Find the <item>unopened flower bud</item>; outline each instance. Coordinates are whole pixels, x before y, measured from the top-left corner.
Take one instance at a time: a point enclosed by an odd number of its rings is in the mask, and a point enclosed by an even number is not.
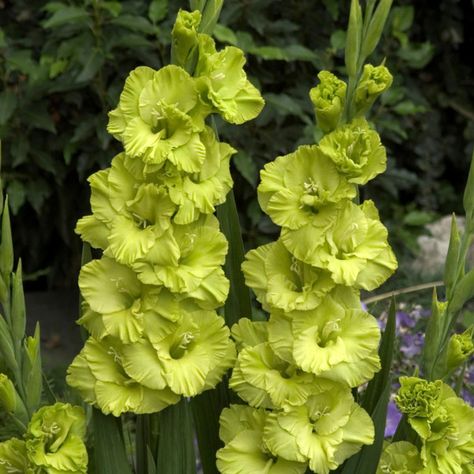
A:
[[[355,109],[356,115],[363,115],[369,110],[379,95],[386,91],[392,85],[393,77],[385,65],[374,66],[370,64],[365,64],[362,75],[355,93]]]

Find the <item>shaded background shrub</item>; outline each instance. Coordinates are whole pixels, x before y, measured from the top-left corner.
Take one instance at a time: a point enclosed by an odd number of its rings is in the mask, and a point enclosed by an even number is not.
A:
[[[16,253],[22,257],[31,288],[74,287],[80,262],[81,243],[73,231],[77,218],[88,211],[87,175],[107,165],[120,147],[106,132],[107,112],[115,106],[128,71],[142,63],[158,69],[169,60],[169,35],[178,7],[187,8],[187,2],[179,0],[74,1],[0,0],[0,137],[3,143],[2,175],[11,202]],[[389,171],[366,187],[366,196],[375,199],[399,257],[410,257],[416,250],[416,238],[424,225],[440,215],[462,210],[461,197],[474,140],[474,65],[472,60],[474,20],[472,0],[440,0],[435,6],[427,0],[413,1],[396,0],[382,43],[372,62],[379,63],[385,59],[396,80],[373,114],[389,155]],[[315,83],[318,70],[328,68],[343,74],[343,52],[349,1],[329,0],[234,0],[225,2],[216,36],[222,44],[236,44],[248,54],[248,74],[263,92],[267,105],[258,120],[238,128],[219,124],[222,137],[240,150],[233,160],[235,187],[246,244],[251,248],[275,237],[276,228],[260,210],[255,196],[259,170],[267,162],[294,149],[296,144],[312,143],[319,138],[307,92]]]

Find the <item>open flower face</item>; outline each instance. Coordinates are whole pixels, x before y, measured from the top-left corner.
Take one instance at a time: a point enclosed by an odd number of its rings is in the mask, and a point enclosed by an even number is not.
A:
[[[387,241],[387,230],[379,220],[377,211],[372,201],[365,201],[360,207],[347,200],[335,213],[333,226],[326,233],[322,244],[306,247],[291,234],[287,232],[282,232],[282,240],[286,247],[297,257],[309,264],[329,270],[334,281],[338,284],[371,290],[382,284],[397,268],[397,261]]]
[[[317,229],[325,229],[331,223],[334,210],[332,205],[344,199],[352,199],[356,195],[355,187],[346,181],[338,172],[333,162],[322,154],[318,146],[300,146],[296,152],[278,158],[274,161],[267,164],[261,172],[261,182],[258,188],[258,197],[261,207],[271,218],[278,225],[291,230],[305,229],[309,233],[313,232],[312,238],[318,240],[319,233],[315,233]]]
[[[180,67],[171,65],[156,71],[147,67],[140,67],[134,70],[127,79],[117,108],[109,114],[108,131],[123,143],[126,153],[132,157],[140,157],[145,163],[158,164],[168,160],[185,172],[198,172],[206,156],[205,149],[199,135],[204,127],[204,118],[207,113],[201,106],[193,78]]]
[[[42,407],[32,416],[26,436],[26,448],[28,457],[33,464],[46,472],[63,473],[86,473],[88,458],[87,451],[83,440],[86,431],[85,414],[82,408],[61,403],[56,403],[55,405]]]
[[[227,295],[229,282],[225,277],[221,266],[224,262],[227,249],[227,242],[223,234],[219,231],[217,220],[213,215],[199,220],[192,224],[180,226],[176,225],[169,229],[155,244],[144,259],[140,260],[133,265],[134,270],[138,273],[138,278],[145,284],[163,286],[176,293],[199,300],[205,307],[214,308],[223,303]]]
[[[365,119],[355,119],[349,124],[339,127],[335,130],[322,138],[319,144],[320,150],[329,158],[333,161],[339,171],[349,182],[361,185],[365,184],[379,174],[385,171],[386,167],[386,152],[380,141],[380,138],[376,131],[371,129]]]
[[[306,470],[307,464],[303,462],[295,462],[276,456],[270,452],[263,439],[263,431],[268,414],[265,410],[252,408],[240,405],[233,405],[223,410],[220,419],[220,437],[226,445],[217,452],[217,467],[222,474],[258,473],[273,474],[303,474]]]
[[[160,411],[170,405],[178,402],[180,397],[163,384],[162,389],[155,390],[145,387],[127,375],[122,365],[122,360],[118,350],[117,342],[106,339],[100,342],[91,337],[86,342],[84,348],[73,361],[68,370],[67,383],[72,387],[78,390],[84,400],[97,407],[105,414],[112,414],[116,417],[125,412],[144,413],[152,413]]]
[[[329,272],[322,269],[316,268],[296,259],[280,241],[259,247],[248,252],[242,267],[247,285],[253,289],[258,299],[266,310],[278,309],[286,312],[310,310],[316,308],[323,298],[335,285]]]
[[[273,413],[268,416],[264,431],[264,441],[272,453],[287,459],[302,461],[309,461],[310,468],[317,474],[327,474],[330,470],[335,469],[346,459],[357,452],[365,444],[372,444],[374,436],[374,430],[372,422],[368,414],[354,402],[350,389],[344,386],[330,382],[321,384],[319,392],[310,397],[305,405],[294,407],[286,411]]]
[[[418,449],[413,444],[403,441],[388,444],[382,453],[376,474],[408,474],[421,472],[422,466]]]

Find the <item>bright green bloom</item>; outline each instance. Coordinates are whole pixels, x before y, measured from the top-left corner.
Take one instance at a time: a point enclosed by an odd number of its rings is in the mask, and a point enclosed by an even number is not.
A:
[[[323,298],[335,285],[329,272],[306,264],[293,257],[280,241],[258,247],[248,252],[242,265],[242,269],[244,273],[247,286],[253,289],[258,299],[266,310],[280,309],[286,312],[310,310],[316,308]]]
[[[27,455],[31,463],[39,468],[42,468],[41,472],[45,472],[53,474],[68,473],[87,473],[88,456],[84,440],[86,429],[85,413],[81,407],[60,403],[54,405],[42,407],[32,416],[25,438]]]
[[[401,412],[405,414],[410,418],[431,418],[434,413],[439,407],[442,387],[443,385],[441,381],[430,382],[416,377],[400,377],[400,382],[401,386],[395,399],[397,405]]]
[[[162,68],[158,71],[142,66],[131,72],[125,83],[118,107],[109,114],[108,131],[123,143],[126,153],[132,157],[140,157],[145,163],[158,164],[168,160],[183,171],[194,173],[199,171],[206,157],[206,150],[199,133],[204,129],[204,119],[208,112],[202,106],[194,79],[183,69],[177,66],[171,65]]]
[[[217,466],[220,473],[227,474],[257,473],[262,474],[303,474],[306,470],[307,464],[289,461],[281,457],[277,458],[269,451],[263,439],[263,431],[266,419],[268,415],[265,410],[252,408],[240,405],[232,405],[223,410],[220,417],[220,437],[225,444],[224,448],[219,449],[217,453]]]
[[[273,313],[268,324],[269,332],[269,342],[274,351],[287,361],[291,361],[302,370],[320,377],[343,383],[351,387],[357,386],[371,379],[380,368],[380,362],[378,354],[378,347],[380,339],[380,331],[374,317],[360,309],[345,308],[330,297],[326,297],[319,307],[314,310],[289,316],[282,313]]]
[[[227,297],[229,282],[225,277],[221,267],[224,263],[228,245],[224,235],[220,232],[217,219],[213,216],[208,216],[188,225],[176,225],[171,228],[159,239],[155,243],[145,258],[139,260],[133,265],[133,269],[138,273],[139,280],[148,285],[162,285],[176,293],[199,300],[203,307],[214,308],[221,305]]]
[[[474,455],[474,409],[460,399],[450,387],[440,381],[430,382],[414,377],[400,377],[401,388],[395,400],[401,411],[407,415],[409,423],[419,436],[422,442],[420,455],[423,463],[423,468],[419,473],[461,474],[469,471]]]
[[[105,414],[112,414],[117,417],[126,412],[133,412],[138,414],[158,412],[170,405],[177,403],[180,398],[167,387],[159,390],[148,389],[128,376],[123,368],[120,355],[117,348],[117,344],[107,339],[100,342],[90,337],[86,342],[79,355],[75,357],[68,369],[67,382],[70,386],[78,390],[85,402],[89,403],[97,407]]]
[[[234,346],[229,337],[231,333],[224,323],[224,319],[212,311],[197,311],[184,315],[181,321],[167,327],[157,327],[155,331],[133,344],[119,346],[118,351],[123,368],[128,375],[145,387],[154,390],[161,390],[168,386],[176,394],[187,396],[194,396],[206,389],[213,388],[225,371],[232,366],[235,356]],[[216,378],[215,368],[219,374]]]
[[[386,168],[386,153],[385,149],[381,143],[378,133],[370,128],[366,120],[362,118],[359,118],[346,125],[339,127],[335,130],[322,138],[319,144],[320,150],[328,157],[332,160],[341,174],[346,177],[349,182],[360,185],[365,184],[379,174],[384,172]]]
[[[242,349],[238,356],[238,362],[229,383],[230,387],[252,406],[267,406],[269,399],[272,407],[285,407],[289,405],[300,405],[305,403],[308,398],[316,389],[315,378],[312,374],[303,372],[295,365],[290,364],[275,354],[268,343],[262,343],[252,347],[248,346]],[[263,399],[255,395],[262,395]]]
[[[24,473],[28,472],[27,469],[29,465],[29,462],[26,455],[26,449],[25,442],[16,438],[12,438],[0,443],[0,474]]]
[[[241,124],[254,118],[260,113],[264,105],[264,101],[259,91],[248,79],[243,67],[246,61],[243,51],[230,45],[217,53],[214,41],[210,36],[201,34],[198,39],[199,43],[199,58],[194,75],[197,79],[197,86],[205,103],[221,114],[226,121],[236,124]]]
[[[178,12],[172,32],[172,49],[176,63],[182,65],[186,65],[193,52],[197,46],[198,40],[198,33],[197,31],[201,21],[201,13],[197,10],[190,12],[180,9]]]
[[[273,454],[294,461],[309,461],[309,465],[313,472],[320,474],[328,474],[330,470],[335,469],[351,456],[360,450],[361,446],[372,444],[374,437],[374,428],[371,418],[360,406],[355,403],[349,388],[333,383],[329,383],[320,385],[320,391],[309,398],[305,405],[291,408],[283,412],[274,412],[268,416],[264,431],[264,441]]]
[[[285,229],[282,230],[281,239],[290,252],[297,258],[307,263],[330,271],[334,281],[339,284],[372,290],[381,285],[397,268],[397,261],[387,241],[387,230],[380,221],[377,211],[372,201],[365,201],[362,205],[358,206],[348,200],[334,212],[332,227],[323,231],[319,229],[312,242],[298,240],[297,235]]]
[[[146,288],[138,279],[136,274],[126,266],[118,263],[114,260],[105,256],[98,260],[93,260],[82,267],[79,277],[79,285],[82,295],[90,310],[101,315],[101,322],[104,328],[104,335],[114,336],[125,342],[132,342],[138,340],[143,331],[144,325],[143,321],[144,315],[143,303],[146,298]],[[85,319],[87,325],[87,320],[91,315],[86,312]]]
[[[225,202],[226,196],[233,184],[229,167],[231,155],[237,151],[229,145],[218,141],[211,128],[207,127],[201,135],[203,143],[206,149],[206,159],[200,171],[194,174],[172,173],[170,177],[164,177],[171,201],[178,206],[178,211],[173,219],[176,224],[187,224],[197,220],[200,214],[210,214],[215,212],[215,206]],[[169,166],[166,170],[166,174],[170,174]]]
[[[266,321],[252,321],[247,318],[240,318],[237,323],[234,324],[231,329],[232,337],[235,340],[238,351],[248,346],[253,347],[261,343],[267,342],[268,338],[268,325]]]
[[[362,115],[366,113],[379,95],[389,89],[393,81],[393,77],[389,71],[384,65],[374,66],[370,64],[365,64],[361,78],[355,92],[355,111],[357,115]]]
[[[420,457],[418,450],[413,444],[405,441],[398,442],[392,443],[386,446],[382,453],[376,474],[411,474],[419,472],[422,468]]]
[[[334,204],[346,199],[351,199],[356,195],[355,187],[347,182],[338,172],[335,165],[328,157],[324,156],[319,147],[305,145],[298,148],[296,152],[283,156],[278,157],[275,161],[268,163],[261,172],[261,182],[258,188],[258,198],[262,210],[269,215],[275,224],[291,230],[304,229],[304,234],[309,240],[317,239],[319,234],[314,235],[314,228],[327,229],[331,224],[334,211]]]
[[[329,71],[322,71],[317,75],[320,82],[318,85],[310,90],[310,97],[313,104],[318,125],[326,133],[334,130],[337,126],[343,111],[344,107],[347,86],[345,82],[339,79]]]

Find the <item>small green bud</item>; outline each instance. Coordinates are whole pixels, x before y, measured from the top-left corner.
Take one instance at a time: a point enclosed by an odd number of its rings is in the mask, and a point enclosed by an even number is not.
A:
[[[471,355],[474,354],[474,347],[473,338],[474,326],[472,326],[461,334],[454,334],[450,339],[448,345],[446,359],[448,373],[455,370],[465,362],[466,362]]]
[[[364,61],[375,49],[379,41],[383,31],[393,0],[381,0],[375,11],[369,23],[366,35],[365,35],[361,49],[361,61]]]
[[[322,71],[317,75],[320,82],[318,85],[310,90],[310,97],[313,104],[317,121],[319,128],[326,133],[334,130],[337,126],[343,111],[347,87],[345,82],[339,79],[329,71]]]
[[[355,93],[355,111],[356,115],[364,115],[371,107],[379,95],[389,89],[393,81],[393,77],[389,71],[384,65],[374,66],[370,64],[366,64],[364,67],[363,72]]]
[[[202,33],[206,34],[211,35],[218,20],[223,4],[223,0],[207,0],[202,16],[202,19],[199,30]]]
[[[463,204],[466,214],[466,221],[467,226],[466,231],[474,234],[474,152],[471,161],[470,169],[467,182],[464,193],[463,200]]]
[[[18,364],[15,357],[14,349],[10,332],[9,328],[4,318],[0,314],[0,356],[4,361],[7,367],[13,372],[18,371]]]
[[[8,197],[7,195],[4,205],[2,218],[0,252],[0,272],[8,286],[7,282],[13,269],[13,247],[12,240],[10,219],[8,201]]]
[[[362,36],[363,21],[362,18],[362,12],[359,0],[352,0],[351,3],[348,28],[346,40],[345,55],[345,61],[347,72],[350,77],[355,77],[357,73],[357,68],[360,52]]]
[[[410,418],[417,417],[430,418],[438,406],[441,393],[442,383],[440,380],[431,382],[415,377],[400,377],[401,386],[395,398],[396,403],[401,412],[405,414]]]
[[[26,338],[24,345],[24,360],[22,377],[24,386],[28,386],[27,397],[27,405],[31,412],[37,409],[40,403],[42,390],[42,369],[40,351],[40,333],[39,324],[36,325],[34,336]]]
[[[23,288],[21,259],[18,264],[17,271],[13,274],[12,283],[12,303],[11,318],[13,341],[22,341],[25,334],[26,320],[25,301]]]
[[[189,12],[184,10],[179,10],[172,32],[172,47],[173,63],[184,68],[197,50],[198,38],[198,30],[201,20],[201,13],[198,11]]]
[[[16,391],[13,382],[4,374],[0,372],[0,406],[6,411],[11,413],[15,412],[16,406]]]

